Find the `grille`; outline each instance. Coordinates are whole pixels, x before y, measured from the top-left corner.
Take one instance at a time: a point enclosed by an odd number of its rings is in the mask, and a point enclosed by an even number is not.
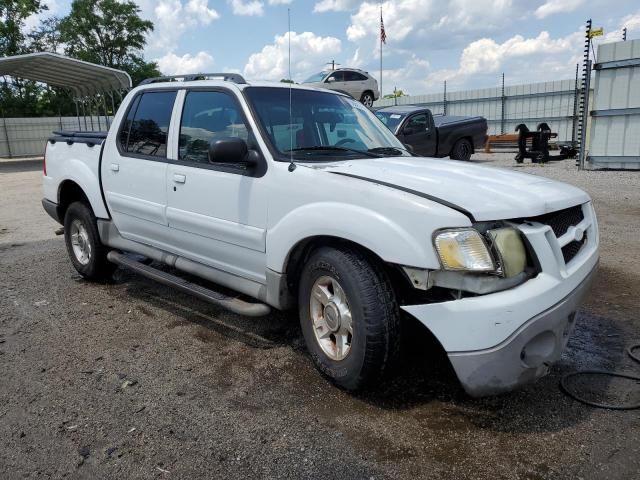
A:
[[[586,233],[580,241],[573,241],[561,248],[565,264],[568,264],[578,253],[587,240]]]
[[[549,225],[552,229],[556,237],[558,238],[565,234],[570,227],[579,224],[584,218],[582,207],[579,205],[577,206],[539,216],[532,219],[538,222]],[[578,243],[583,244],[580,242],[571,242],[574,243]],[[565,248],[569,246],[569,243]]]

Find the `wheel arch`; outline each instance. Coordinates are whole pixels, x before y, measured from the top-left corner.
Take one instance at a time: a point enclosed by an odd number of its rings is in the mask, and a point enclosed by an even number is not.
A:
[[[66,212],[69,206],[76,201],[80,201],[85,203],[94,211],[87,195],[81,186],[76,181],[69,179],[65,179],[60,184],[58,188],[57,198],[59,219],[60,217],[63,221]]]

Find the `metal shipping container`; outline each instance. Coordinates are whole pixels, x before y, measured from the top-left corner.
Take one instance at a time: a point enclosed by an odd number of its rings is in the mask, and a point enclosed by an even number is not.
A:
[[[598,49],[594,87],[593,109],[591,113],[590,144],[587,153],[586,168],[597,169],[609,168],[624,169],[640,169],[640,40],[602,44]]]

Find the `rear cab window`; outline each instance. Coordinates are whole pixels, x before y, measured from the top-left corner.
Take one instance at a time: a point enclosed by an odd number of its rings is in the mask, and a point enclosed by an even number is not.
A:
[[[122,125],[119,137],[119,145],[122,153],[148,157],[167,158],[167,139],[172,112],[177,93],[174,89],[168,91],[156,91],[144,92],[134,99]]]

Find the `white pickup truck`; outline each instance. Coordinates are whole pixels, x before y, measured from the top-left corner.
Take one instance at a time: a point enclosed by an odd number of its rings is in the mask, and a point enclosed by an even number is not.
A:
[[[118,264],[241,314],[258,316],[275,309],[297,308],[306,344],[316,366],[337,385],[350,391],[373,386],[386,378],[397,354],[404,317],[413,316],[429,330],[444,349],[465,391],[476,397],[510,390],[545,375],[562,353],[574,325],[576,309],[587,290],[598,264],[598,228],[590,197],[578,188],[539,177],[462,162],[416,158],[367,108],[343,94],[294,85],[247,82],[236,74],[212,74],[189,77],[153,79],[132,90],[121,104],[108,133],[57,132],[48,142],[45,158],[43,207],[64,229],[67,249],[76,271],[94,281],[109,276]],[[196,284],[178,276],[180,271],[205,280]],[[211,283],[239,292],[237,296],[219,293]],[[140,261],[140,255],[155,262]],[[175,268],[160,268],[160,262]]]

